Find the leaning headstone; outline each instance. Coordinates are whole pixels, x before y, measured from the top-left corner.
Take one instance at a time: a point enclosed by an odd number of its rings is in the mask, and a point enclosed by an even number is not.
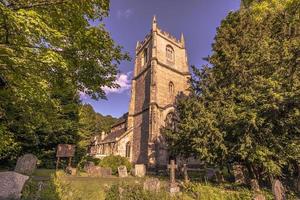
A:
[[[18,158],[16,166],[14,171],[22,174],[29,175],[33,174],[34,170],[35,171],[38,159],[37,158],[37,157],[32,154],[26,154]]]
[[[127,167],[125,166],[120,166],[119,165],[118,170],[119,177],[127,177],[128,176],[127,171]]]
[[[247,183],[246,182],[244,174],[244,167],[241,165],[234,165],[233,167],[233,171],[235,179],[235,183],[243,184]]]
[[[0,172],[0,199],[20,199],[21,195],[21,192],[26,181],[29,177],[25,175],[20,174],[16,172],[8,171],[10,172]]]
[[[136,164],[134,168],[134,176],[140,177],[144,177],[146,173],[146,166],[143,164]]]
[[[272,191],[275,198],[275,200],[286,200],[285,190],[281,182],[277,179],[273,181],[272,186]]]
[[[147,178],[144,183],[143,185],[143,189],[149,191],[154,192],[158,192],[160,189],[160,182],[158,178]]]

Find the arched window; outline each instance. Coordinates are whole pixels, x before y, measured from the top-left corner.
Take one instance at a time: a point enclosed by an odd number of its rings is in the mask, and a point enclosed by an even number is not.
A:
[[[176,121],[175,114],[174,112],[171,112],[166,115],[165,123],[165,127],[169,128],[167,129],[175,130],[176,126],[175,121]]]
[[[143,51],[142,60],[142,65],[143,67],[146,63],[147,65],[148,59],[148,50],[146,47]]]
[[[170,96],[174,96],[174,85],[172,81],[170,81],[169,84],[169,94]]]
[[[167,61],[172,62],[174,62],[174,59],[175,57],[173,48],[169,45],[166,47],[166,55]]]
[[[127,155],[124,155],[128,158],[130,158],[131,144],[132,143],[128,142],[126,144],[126,153],[125,154]]]

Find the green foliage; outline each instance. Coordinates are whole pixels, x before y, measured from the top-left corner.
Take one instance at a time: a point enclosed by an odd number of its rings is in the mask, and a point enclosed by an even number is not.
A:
[[[110,156],[105,157],[101,160],[100,165],[102,167],[111,168],[112,170],[112,174],[116,175],[118,172],[118,167],[122,165],[126,166],[127,167],[127,171],[130,171],[132,167],[131,163],[129,162],[127,158],[117,155],[118,156],[112,155],[108,155]]]
[[[57,190],[57,185],[55,185],[55,180],[54,182],[55,177],[53,176],[51,176],[50,181],[43,182],[33,181],[35,180],[29,179],[26,183],[22,191],[22,195],[21,200],[44,199],[51,200],[59,200],[59,194]],[[39,189],[39,188],[41,188],[40,192]],[[42,183],[42,185],[38,185],[41,184]]]
[[[161,191],[161,192],[156,193],[143,190],[143,189],[142,185],[121,183],[120,184],[116,184],[112,185],[108,191],[106,191],[106,194],[105,199],[108,200],[118,200],[122,199],[131,200],[162,200],[162,199],[166,200],[170,199],[174,199],[176,198],[171,198],[169,194],[166,192]]]
[[[79,169],[83,169],[85,164],[88,162],[92,162],[96,165],[100,165],[101,159],[97,158],[95,158],[91,156],[85,155],[87,156],[83,156],[77,166]]]
[[[300,49],[300,2],[296,0],[280,1],[270,0],[248,2],[248,5],[235,12],[231,12],[222,22],[218,29],[213,46],[213,53],[208,59],[210,66],[204,66],[201,70],[193,68],[194,72],[190,96],[178,99],[172,123],[168,124],[164,130],[171,151],[187,157],[191,155],[199,158],[207,164],[216,164],[221,167],[236,162],[246,165],[250,171],[250,175],[262,180],[270,175],[275,176],[283,175],[282,169],[292,162],[300,160],[300,75],[299,61]]]
[[[114,81],[118,72],[117,64],[122,60],[128,59],[128,55],[121,52],[121,47],[116,45],[104,27],[102,19],[108,15],[109,7],[109,0],[95,0],[86,2],[81,0],[71,1],[63,1],[51,0],[47,1],[37,0],[8,0],[0,3],[0,77],[5,81],[6,87],[0,87],[0,139],[1,143],[0,152],[1,163],[11,163],[23,152],[30,152],[35,154],[42,160],[41,165],[51,167],[53,162],[49,162],[48,158],[55,159],[55,149],[58,143],[78,144],[77,161],[84,153],[84,148],[86,147],[87,137],[94,133],[80,131],[80,118],[81,110],[79,93],[90,95],[93,99],[106,98],[102,86],[118,87]],[[92,26],[88,23],[92,20],[98,20],[100,25]],[[102,129],[107,129],[106,125],[101,125]]]
[[[232,191],[223,189],[215,186],[198,184],[196,183],[191,183],[184,186],[184,192],[186,193],[194,199],[203,200],[209,200],[207,199],[216,200],[244,200],[248,199],[249,200],[253,199],[252,196],[253,195],[249,190],[243,189],[239,191]]]

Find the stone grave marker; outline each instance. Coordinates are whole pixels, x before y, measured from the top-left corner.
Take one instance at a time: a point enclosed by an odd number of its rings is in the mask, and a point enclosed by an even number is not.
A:
[[[216,177],[216,170],[213,168],[206,168],[206,172],[205,176],[206,176],[208,180],[214,180]]]
[[[277,179],[273,181],[272,186],[272,191],[275,198],[275,200],[286,200],[285,190],[281,182]]]
[[[112,175],[112,170],[109,168],[105,168],[98,166],[94,166],[96,165],[92,162],[87,162],[84,166],[84,171],[86,171],[89,176],[100,177],[108,177]]]
[[[20,199],[21,195],[21,192],[25,183],[29,178],[29,176],[23,175],[16,172],[10,171],[6,171],[8,172],[0,172],[0,199]]]
[[[184,182],[186,183],[190,182],[189,181],[188,171],[187,164],[183,164],[183,170],[182,168],[183,172]]]
[[[112,169],[110,168],[105,168],[101,167],[101,171],[100,169],[102,177],[108,177],[112,176]]]
[[[146,190],[154,192],[158,192],[160,189],[160,182],[158,178],[147,178],[144,183],[143,185],[143,189]]]
[[[125,166],[120,166],[119,165],[118,170],[119,177],[124,178],[122,177],[127,177],[128,176],[127,171],[127,167]]]
[[[36,156],[32,154],[26,154],[18,158],[14,171],[22,174],[29,175],[33,174],[34,170],[35,171],[37,163],[38,160]]]
[[[91,169],[91,168],[95,167],[95,164],[94,163],[89,161],[90,162],[85,163],[83,170],[87,172],[88,174],[89,172]]]
[[[140,177],[144,177],[146,173],[146,166],[143,164],[136,164],[134,168],[134,176]]]
[[[69,165],[66,169],[66,173],[71,175],[74,176],[77,174],[77,169],[72,167],[69,167]]]
[[[244,174],[244,167],[241,165],[237,165],[237,164],[233,166],[233,171],[235,179],[235,183],[243,184],[247,183],[246,182]]]
[[[175,175],[176,172],[175,171],[177,167],[177,165],[176,165],[174,160],[171,160],[170,163],[170,165],[168,165],[168,169],[170,169],[170,176],[169,191],[172,194],[174,194],[180,191],[180,189],[176,182],[175,177],[176,173]]]

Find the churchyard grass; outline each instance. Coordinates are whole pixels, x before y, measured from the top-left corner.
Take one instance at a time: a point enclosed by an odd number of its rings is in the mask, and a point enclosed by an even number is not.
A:
[[[176,196],[169,198],[166,192],[168,180],[163,176],[159,176],[162,186],[162,191],[156,194],[144,192],[142,190],[143,182],[146,177],[143,178],[133,177],[120,178],[116,177],[103,178],[97,177],[88,177],[85,173],[81,173],[77,176],[71,176],[67,175],[62,171],[55,172],[55,170],[39,169],[34,173],[34,177],[51,177],[49,181],[46,181],[40,193],[40,199],[55,200],[105,200],[107,194],[111,195],[113,191],[113,187],[125,185],[126,193],[126,195],[133,196],[138,195],[142,196],[141,200],[143,199],[147,200],[151,196],[151,200],[160,199],[160,200],[167,199],[172,199],[190,200],[194,199],[205,200],[227,200],[252,199],[253,193],[248,189],[241,187],[232,187],[232,189],[226,185],[215,185],[203,182],[201,183],[192,181],[192,183],[185,185],[181,193]],[[38,180],[31,179],[26,185],[23,191],[23,200],[34,199],[38,189]],[[269,192],[264,192],[267,200],[272,198]],[[129,188],[136,188],[140,190],[133,190]]]

